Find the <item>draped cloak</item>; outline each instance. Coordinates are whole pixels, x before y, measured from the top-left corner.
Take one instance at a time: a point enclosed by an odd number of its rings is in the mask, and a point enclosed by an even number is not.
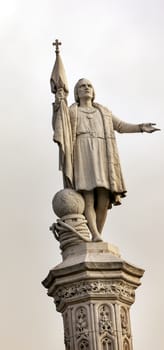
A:
[[[114,116],[110,110],[103,106],[97,103],[93,103],[93,107],[97,108],[101,115],[103,123],[105,143],[106,145],[106,153],[108,168],[109,191],[110,199],[111,203],[115,203],[115,197],[120,194],[120,197],[124,197],[126,193],[126,190],[122,173],[121,168],[119,156],[117,147],[115,134],[115,130],[121,133],[127,133],[140,132],[139,125],[135,124],[130,124],[123,121]],[[63,121],[60,117],[60,113],[54,108],[53,122],[54,134],[53,140],[59,144],[59,160],[60,168],[63,172],[64,183],[64,187],[71,187],[78,190],[77,185],[75,182],[74,173],[74,163],[76,160],[74,157],[74,149],[76,145],[76,134],[78,118],[78,105],[75,103],[69,107],[69,117],[63,127]],[[66,153],[64,155],[63,150],[66,149]],[[91,176],[88,173],[87,176]]]

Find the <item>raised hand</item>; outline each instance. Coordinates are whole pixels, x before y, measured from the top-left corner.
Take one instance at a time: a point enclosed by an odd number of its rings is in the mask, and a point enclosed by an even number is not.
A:
[[[66,99],[67,95],[67,94],[64,90],[63,88],[59,88],[58,90],[57,88],[57,91],[55,95],[55,102],[60,103],[61,101],[62,100]]]

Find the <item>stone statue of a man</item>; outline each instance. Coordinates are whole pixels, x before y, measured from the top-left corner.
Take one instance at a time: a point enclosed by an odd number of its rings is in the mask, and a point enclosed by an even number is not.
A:
[[[56,121],[61,119],[58,115],[59,107],[61,103],[66,97],[65,91],[61,88],[56,91],[56,95],[54,107],[53,119],[54,139],[59,145],[64,142],[67,149],[67,156],[65,160],[62,160],[62,156],[60,152],[60,162],[63,162],[62,167],[64,179],[65,187],[71,187],[83,194],[85,201],[85,215],[87,219],[89,228],[92,234],[93,241],[100,241],[102,231],[105,221],[108,209],[112,208],[112,205],[117,205],[121,204],[121,198],[126,195],[126,190],[122,174],[115,136],[115,131],[122,133],[131,133],[144,132],[151,133],[158,130],[152,123],[140,124],[129,124],[117,118],[111,111],[99,104],[94,102],[95,96],[95,91],[90,81],[86,79],[80,79],[75,86],[74,92],[75,98],[75,103],[69,107],[70,131],[68,126]],[[71,181],[68,181],[66,171],[66,163],[69,156],[71,156],[72,172],[72,176]],[[61,140],[61,131],[65,130]]]

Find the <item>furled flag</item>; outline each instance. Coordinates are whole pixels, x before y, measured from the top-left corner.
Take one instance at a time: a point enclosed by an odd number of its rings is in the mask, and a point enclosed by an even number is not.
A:
[[[72,155],[73,151],[71,126],[70,122],[69,111],[66,98],[68,94],[68,87],[65,70],[60,56],[59,51],[58,45],[60,44],[57,39],[55,43],[56,49],[56,59],[54,67],[52,72],[50,81],[52,93],[56,94],[61,89],[63,89],[61,94],[65,96],[54,103],[53,104],[53,125],[54,133],[53,140],[58,143],[59,147],[59,168],[63,173],[64,187],[73,187],[73,176]]]

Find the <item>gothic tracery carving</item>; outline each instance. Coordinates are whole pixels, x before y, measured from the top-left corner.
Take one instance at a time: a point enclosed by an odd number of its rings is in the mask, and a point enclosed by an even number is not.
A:
[[[88,329],[88,328],[87,311],[85,307],[79,307],[76,311],[76,317],[75,315],[76,323],[76,335],[77,339],[81,337],[82,336],[86,338],[87,338],[89,334]]]
[[[113,334],[113,328],[111,318],[111,314],[109,306],[105,304],[104,304],[100,306],[99,311],[99,331],[100,335],[104,334]]]
[[[121,322],[122,334],[123,336],[126,335],[129,337],[130,335],[129,325],[128,318],[128,312],[126,308],[125,307],[121,307],[120,314]]]

